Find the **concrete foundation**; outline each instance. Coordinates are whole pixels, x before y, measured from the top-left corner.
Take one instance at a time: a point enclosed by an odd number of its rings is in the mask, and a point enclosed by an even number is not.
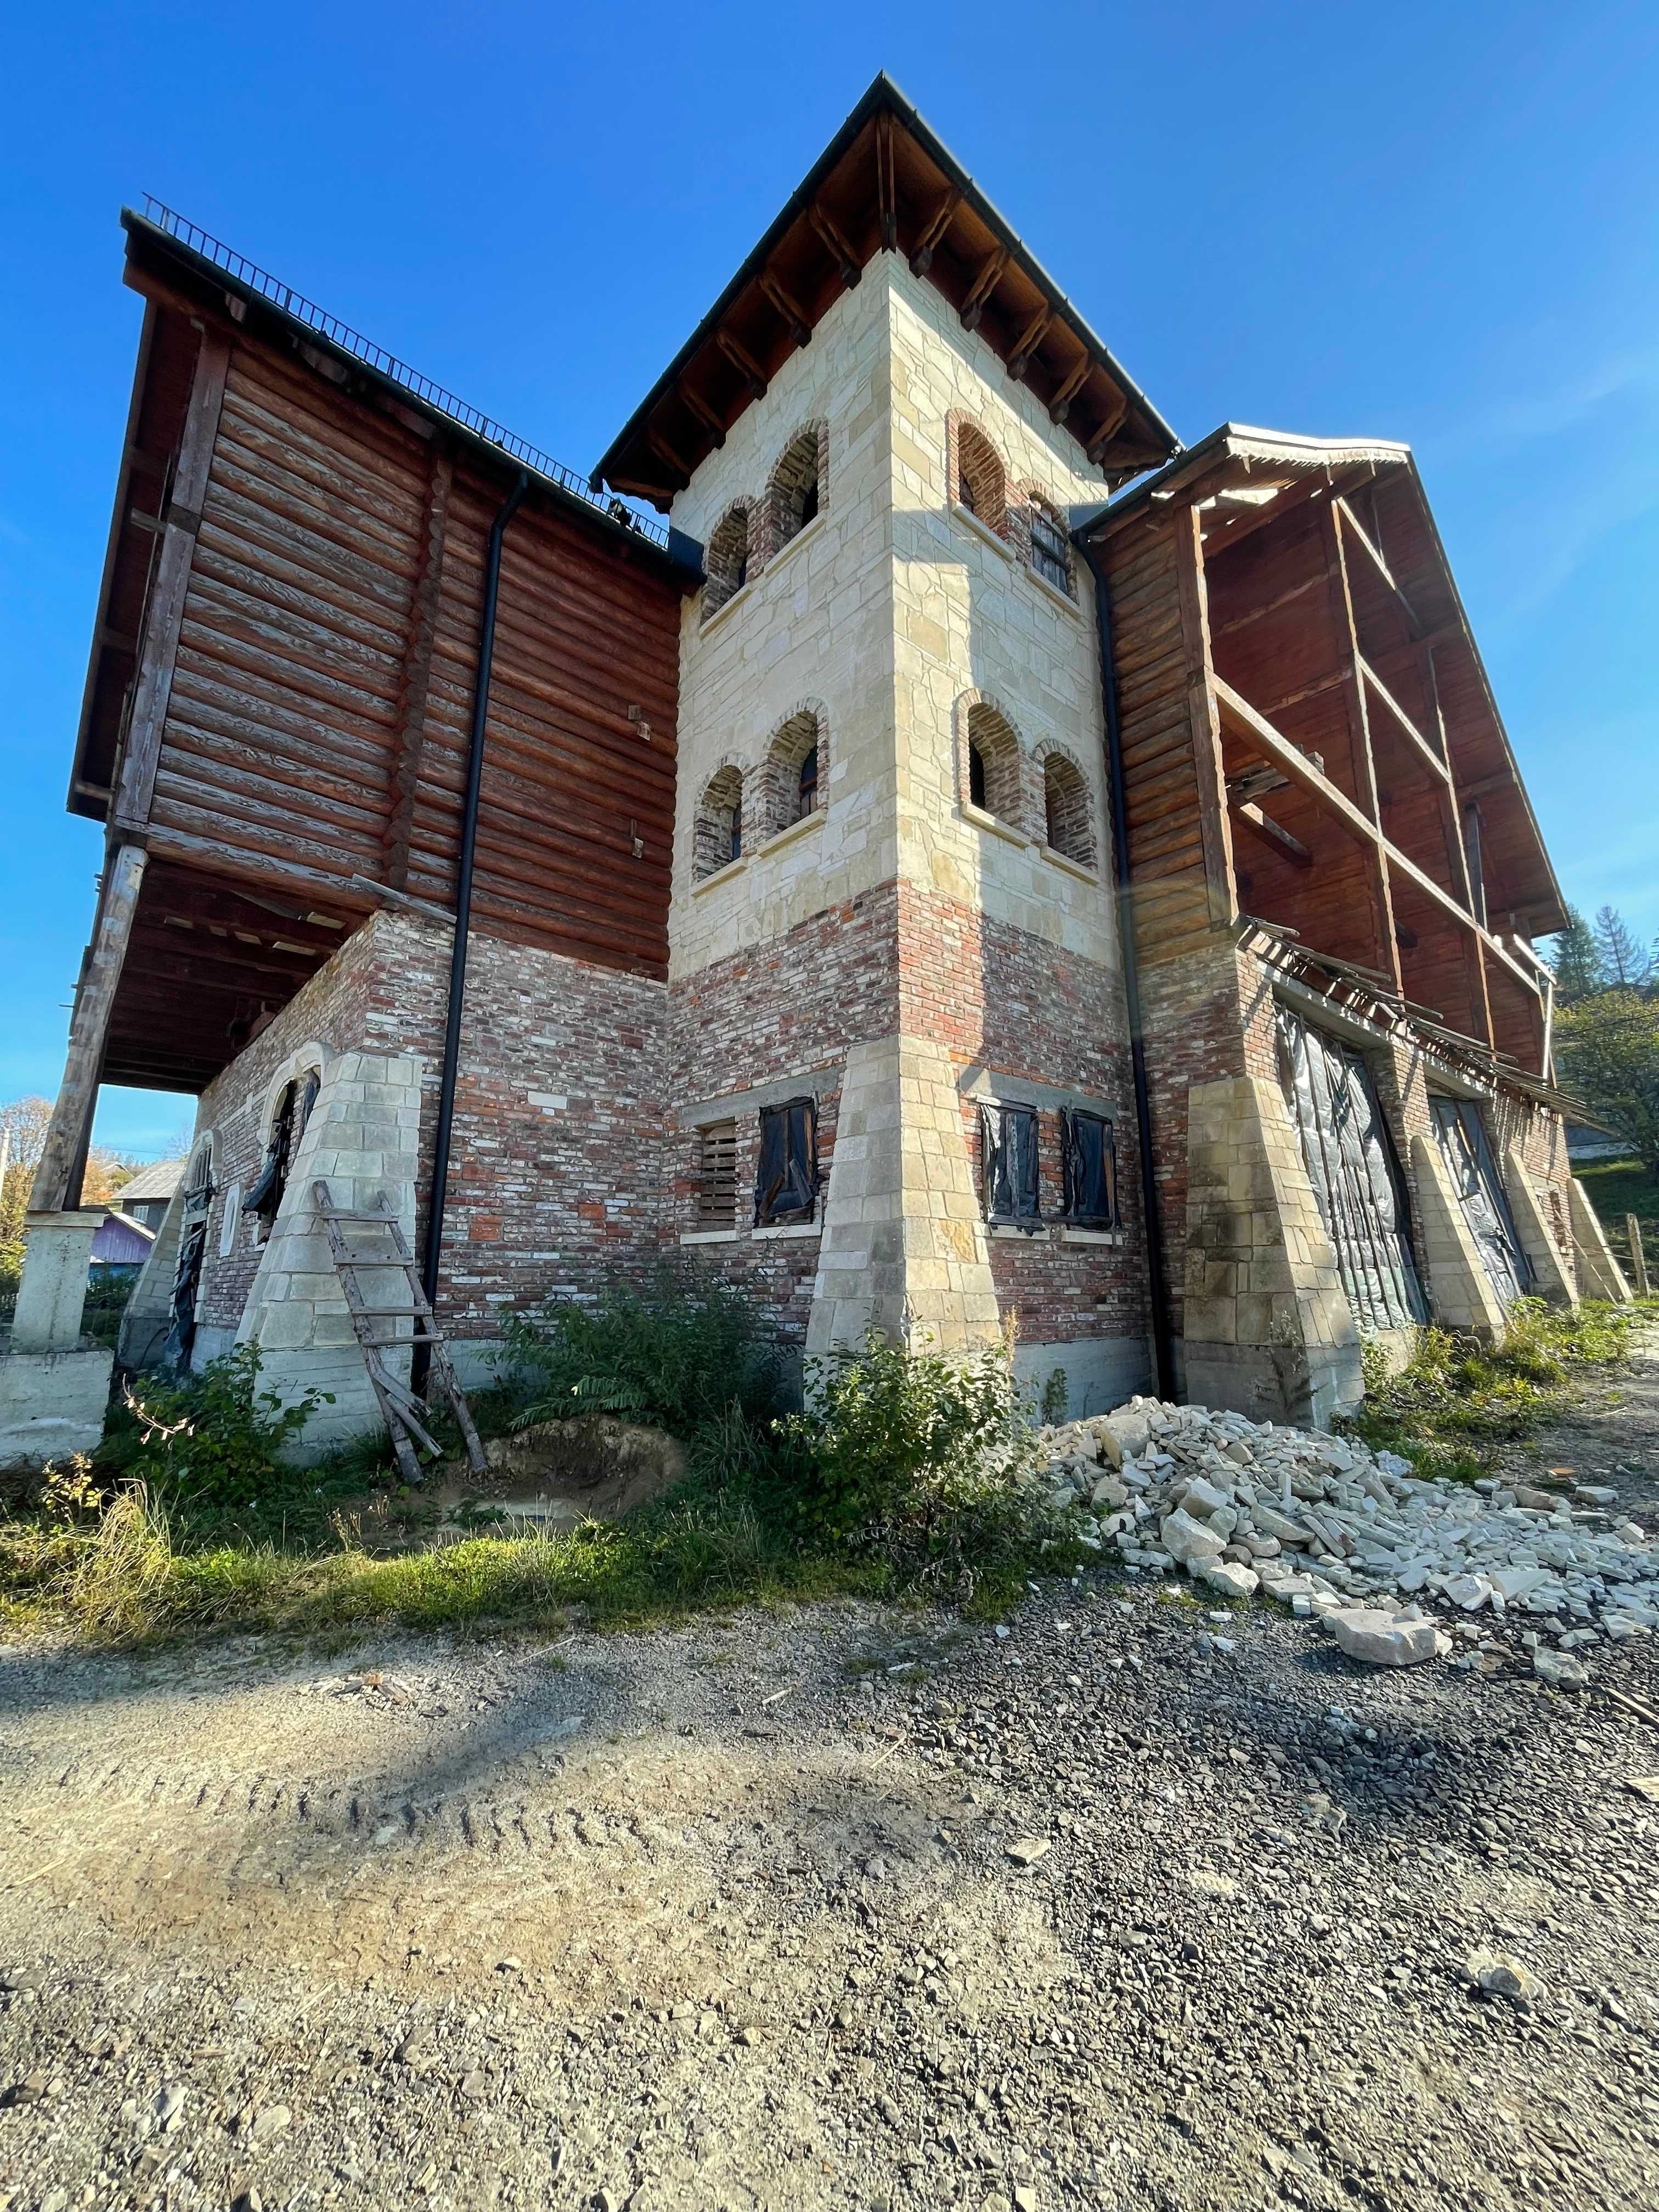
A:
[[[1581,1289],[1584,1296],[1616,1303],[1629,1303],[1632,1297],[1629,1284],[1609,1248],[1596,1212],[1576,1176],[1571,1182],[1569,1198],[1575,1255]]]
[[[81,1333],[92,1240],[104,1215],[100,1210],[37,1214],[27,1220],[25,1263],[9,1347],[0,1357],[0,1466],[40,1466],[57,1456],[94,1449],[102,1436],[114,1357],[112,1350],[82,1343]]]

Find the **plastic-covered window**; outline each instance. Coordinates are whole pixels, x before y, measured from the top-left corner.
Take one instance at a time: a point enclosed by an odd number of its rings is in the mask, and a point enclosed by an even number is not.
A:
[[[1036,1109],[1020,1105],[984,1105],[981,1109],[982,1185],[986,1219],[992,1221],[1038,1221],[1041,1218],[1038,1165],[1038,1125]]]
[[[1064,1217],[1080,1224],[1109,1230],[1119,1226],[1116,1169],[1113,1126],[1109,1119],[1080,1109],[1063,1109],[1060,1115]]]
[[[755,1225],[763,1226],[810,1222],[814,1218],[817,1190],[817,1109],[813,1099],[803,1097],[761,1110],[759,1158],[756,1183]]]
[[[275,1115],[263,1167],[242,1206],[243,1213],[258,1215],[269,1231],[279,1211],[289,1176],[320,1088],[320,1073],[313,1068],[302,1085],[293,1081],[285,1087]]]

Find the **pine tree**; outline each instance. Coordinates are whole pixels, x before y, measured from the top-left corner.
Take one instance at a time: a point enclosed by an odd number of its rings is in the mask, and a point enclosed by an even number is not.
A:
[[[1594,933],[1606,988],[1638,989],[1651,981],[1652,960],[1616,909],[1607,904],[1597,912]]]
[[[1563,1004],[1572,1005],[1587,999],[1603,988],[1604,979],[1601,956],[1595,934],[1579,909],[1569,907],[1567,927],[1556,937],[1553,964],[1557,994]]]

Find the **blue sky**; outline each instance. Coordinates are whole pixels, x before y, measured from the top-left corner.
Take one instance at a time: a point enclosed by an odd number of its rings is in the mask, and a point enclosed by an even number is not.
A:
[[[0,137],[0,359],[9,427],[0,450],[0,775],[7,872],[0,916],[0,1098],[55,1087],[100,848],[99,830],[62,808],[140,315],[120,281],[119,204],[149,191],[550,452],[586,468],[669,358],[874,73],[887,67],[1188,441],[1226,418],[1314,433],[1387,434],[1413,444],[1567,896],[1589,909],[1612,900],[1646,936],[1659,928],[1659,718],[1652,679],[1659,561],[1658,11],[1650,5],[1245,5],[790,9],[477,6],[24,8],[9,0]],[[155,1157],[191,1115],[189,1101],[112,1091],[100,1105],[98,1139]]]

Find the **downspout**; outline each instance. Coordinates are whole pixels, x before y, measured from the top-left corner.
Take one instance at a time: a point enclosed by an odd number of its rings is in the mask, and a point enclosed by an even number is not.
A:
[[[528,489],[528,476],[522,472],[493,520],[489,538],[459,859],[447,1024],[422,1269],[422,1283],[427,1300],[435,1311],[446,1206],[467,960],[475,852],[499,589],[501,550],[505,532]],[[416,1375],[423,1381],[426,1364],[417,1346]]]
[[[1129,1032],[1156,1382],[1158,1396],[1170,1401],[1176,1396],[1171,1324],[1164,1279],[1164,1249],[1154,1171],[1152,1123],[1128,858],[1125,777],[1107,580],[1091,545],[1078,539],[1094,580],[1107,752],[1119,933]]]

